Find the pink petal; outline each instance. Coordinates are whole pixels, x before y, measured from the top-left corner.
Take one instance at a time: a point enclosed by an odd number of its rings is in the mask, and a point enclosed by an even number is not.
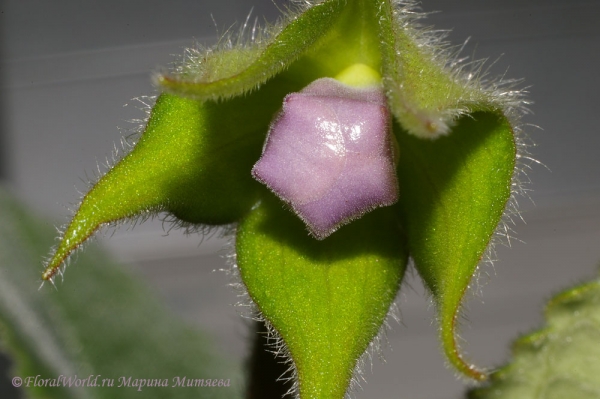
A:
[[[341,226],[375,208],[394,204],[398,198],[398,187],[393,156],[393,145],[390,124],[390,115],[387,109],[385,96],[380,88],[361,89],[348,86],[329,78],[322,78],[310,84],[299,93],[292,93],[285,98],[282,110],[271,126],[261,157],[252,170],[253,176],[267,186],[293,209],[306,224],[310,232],[318,239],[324,239]]]

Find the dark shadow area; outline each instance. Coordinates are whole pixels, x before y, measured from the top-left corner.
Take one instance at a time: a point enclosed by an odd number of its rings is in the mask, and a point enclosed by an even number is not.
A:
[[[0,397],[4,399],[22,399],[21,391],[14,387],[11,381],[14,376],[10,374],[12,363],[10,359],[4,355],[5,354],[0,353]]]
[[[310,261],[327,264],[369,255],[376,255],[386,259],[399,259],[403,257],[404,246],[400,244],[405,240],[404,232],[398,222],[399,209],[397,205],[378,208],[343,226],[324,240],[319,241],[310,236],[303,221],[292,212],[286,204],[265,189],[262,200],[262,206],[264,214],[253,228],[255,232],[266,237],[270,240],[279,244],[283,248],[292,248]]]
[[[247,366],[248,370],[246,399],[278,399],[282,398],[292,385],[291,381],[280,380],[280,376],[289,377],[288,366],[281,357],[277,357],[271,352],[272,348],[272,340],[269,340],[267,330],[263,322],[255,322],[253,328],[254,333],[253,338],[251,355],[247,362]]]
[[[215,225],[230,223],[240,220],[258,200],[258,194],[261,186],[251,177],[252,166],[260,157],[261,149],[271,121],[279,109],[286,94],[297,90],[301,87],[298,83],[289,81],[279,75],[261,86],[260,90],[256,90],[248,94],[217,102],[198,103],[197,109],[189,114],[197,117],[195,122],[190,117],[185,125],[181,124],[180,132],[170,128],[177,122],[171,122],[164,118],[160,120],[161,125],[151,131],[147,129],[139,142],[145,141],[146,148],[164,141],[164,135],[169,133],[179,137],[177,143],[189,136],[189,131],[196,129],[197,134],[193,140],[189,140],[186,156],[190,163],[179,170],[169,169],[172,160],[183,157],[184,150],[177,144],[168,148],[170,158],[164,164],[161,184],[165,187],[165,197],[171,200],[166,210],[185,222]]]

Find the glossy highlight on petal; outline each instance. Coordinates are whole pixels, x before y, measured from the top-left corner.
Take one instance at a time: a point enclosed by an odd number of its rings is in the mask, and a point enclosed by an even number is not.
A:
[[[262,156],[251,171],[255,178],[266,185],[283,200],[288,203],[306,224],[311,234],[323,240],[341,226],[373,209],[395,203],[398,198],[398,185],[395,172],[393,139],[390,130],[390,116],[382,90],[377,85],[366,88],[355,88],[330,78],[322,78],[312,83],[300,92],[290,94],[285,98],[282,111],[271,126]]]

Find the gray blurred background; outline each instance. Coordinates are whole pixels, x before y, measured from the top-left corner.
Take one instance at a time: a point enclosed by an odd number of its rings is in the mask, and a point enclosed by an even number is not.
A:
[[[540,325],[542,303],[559,289],[596,274],[600,257],[600,111],[600,1],[596,0],[435,0],[423,1],[423,10],[436,12],[425,22],[441,29],[452,29],[450,40],[457,45],[471,37],[464,54],[496,61],[491,73],[526,79],[534,113],[523,121],[542,127],[525,129],[537,145],[531,151],[547,168],[535,165],[528,173],[533,182],[532,201],[519,197],[525,223],[518,221],[512,248],[499,247],[495,268],[487,267],[481,294],[472,298],[463,332],[467,353],[479,364],[493,367],[507,360],[509,340]],[[86,174],[93,176],[97,163],[103,163],[130,124],[126,121],[143,116],[130,99],[156,93],[149,80],[150,72],[171,62],[194,39],[208,44],[233,23],[243,21],[249,12],[273,22],[279,11],[271,0],[152,1],[30,0],[5,0],[0,3],[0,176],[30,207],[58,225],[66,221],[69,207],[78,202],[77,188],[85,189]],[[201,244],[198,236],[186,237],[174,230],[166,238],[160,222],[150,222],[132,230],[122,229],[113,237],[101,240],[110,251],[150,285],[165,302],[186,320],[212,333],[223,356],[240,361],[247,355],[248,327],[233,305],[237,300],[225,276],[220,240],[212,239]],[[416,275],[410,276],[398,299],[403,325],[393,324],[388,336],[389,347],[384,349],[386,364],[376,360],[356,398],[411,398],[448,399],[460,397],[465,387],[444,364],[437,341],[432,309]]]

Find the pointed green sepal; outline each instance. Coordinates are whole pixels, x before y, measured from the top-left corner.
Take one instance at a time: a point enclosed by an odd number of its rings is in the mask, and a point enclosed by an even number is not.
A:
[[[452,365],[466,375],[476,379],[485,379],[485,373],[468,364],[463,358],[457,345],[456,332],[461,303],[477,268],[501,219],[507,202],[511,194],[511,183],[515,164],[516,150],[512,127],[502,114],[481,112],[461,118],[453,129],[451,134],[434,141],[418,139],[397,127],[396,132],[401,152],[398,169],[401,191],[401,207],[411,255],[418,271],[432,295],[437,308],[443,350]]]
[[[262,33],[263,38],[254,38],[248,43],[227,48],[218,45],[213,49],[206,51],[192,50],[181,66],[170,74],[159,75],[156,80],[160,87],[178,94],[205,100],[227,98],[245,93],[257,88],[278,73],[282,71],[325,36],[335,24],[347,2],[342,0],[328,0],[311,5],[303,12],[294,16],[288,16],[283,24],[274,26]]]
[[[291,356],[296,370],[300,399],[343,399],[359,358],[379,331],[398,290],[405,268],[407,256],[403,243],[403,234],[399,226],[396,207],[381,208],[342,228],[323,241],[318,241],[307,235],[303,223],[278,201],[265,195],[266,199],[239,225],[236,244],[238,268],[243,282],[261,313],[282,338]]]
[[[391,0],[377,0],[372,3],[378,10],[380,29],[383,83],[388,96],[390,108],[402,127],[410,133],[422,138],[436,138],[450,133],[453,125],[461,115],[480,110],[502,109],[504,104],[511,100],[506,95],[502,98],[494,95],[493,90],[486,90],[481,87],[476,73],[462,74],[458,65],[454,65],[451,56],[443,43],[429,32],[421,31],[415,20],[419,18],[418,13],[413,3],[396,7]]]
[[[52,278],[69,255],[103,225],[149,213],[168,212],[184,222],[197,224],[218,225],[237,222],[258,199],[258,184],[251,176],[249,171],[258,157],[271,119],[287,92],[294,89],[281,79],[274,79],[259,92],[217,103],[210,101],[206,102],[165,94],[158,97],[145,129],[134,149],[105,174],[86,195],[56,249],[43,274],[44,281]]]

